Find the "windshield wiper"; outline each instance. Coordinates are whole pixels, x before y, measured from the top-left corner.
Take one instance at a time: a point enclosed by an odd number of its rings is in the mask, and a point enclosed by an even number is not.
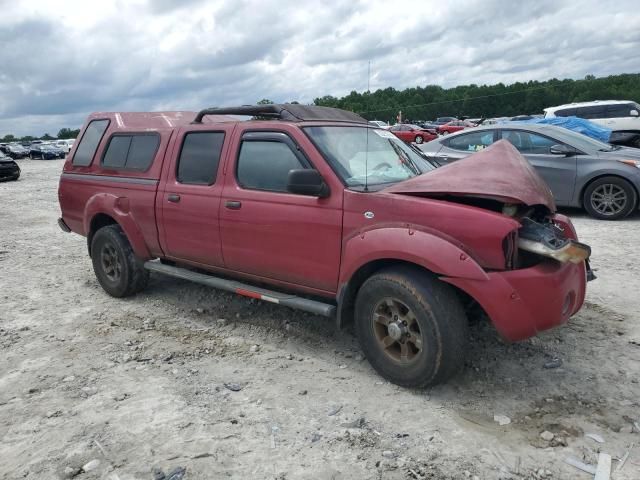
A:
[[[408,155],[398,146],[392,140],[388,140],[390,144],[398,156],[401,162],[411,171],[416,175],[420,175],[422,173],[419,168],[415,165]]]

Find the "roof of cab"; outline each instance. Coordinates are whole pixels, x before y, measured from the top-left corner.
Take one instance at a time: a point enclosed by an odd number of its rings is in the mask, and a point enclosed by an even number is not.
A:
[[[107,119],[111,120],[116,128],[129,129],[160,129],[173,128],[188,125],[192,123],[198,112],[188,111],[162,111],[160,112],[94,112],[89,116],[89,120]],[[203,123],[218,123],[223,122],[238,121],[238,119],[228,116],[216,115],[207,117]]]

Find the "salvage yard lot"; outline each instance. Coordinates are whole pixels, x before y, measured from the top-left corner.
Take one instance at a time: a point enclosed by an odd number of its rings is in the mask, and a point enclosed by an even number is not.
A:
[[[0,478],[75,478],[151,479],[154,465],[167,471],[180,466],[188,468],[185,479],[228,478],[431,478],[435,479],[482,478],[593,478],[563,462],[568,456],[595,465],[598,450],[621,458],[640,437],[633,423],[640,421],[640,271],[637,264],[640,214],[620,222],[595,221],[578,211],[570,211],[581,239],[592,246],[597,280],[589,284],[586,307],[566,325],[519,344],[504,344],[487,324],[474,324],[466,370],[449,384],[424,391],[405,390],[383,381],[363,359],[351,332],[337,333],[328,319],[227,294],[176,279],[154,276],[147,291],[121,301],[105,295],[93,274],[84,239],[58,230],[57,184],[63,161],[23,161],[21,181],[0,185],[0,347]],[[636,447],[614,479],[640,478],[640,448]],[[493,415],[507,416],[511,423],[499,426]],[[584,436],[590,433],[601,435],[604,444]],[[554,435],[550,442],[539,435],[546,430]],[[93,459],[94,469],[78,470]]]

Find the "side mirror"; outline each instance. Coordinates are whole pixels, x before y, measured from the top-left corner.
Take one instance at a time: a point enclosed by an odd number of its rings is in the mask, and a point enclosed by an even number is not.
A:
[[[557,144],[550,147],[550,153],[554,155],[559,155],[570,156],[575,154],[575,150],[572,148],[566,145],[562,144]]]
[[[329,196],[329,188],[318,171],[313,169],[294,169],[289,171],[287,186],[287,191],[291,193],[317,197],[322,198]]]
[[[637,110],[633,109],[630,112],[630,116],[634,117],[638,117],[639,116],[639,112]]]

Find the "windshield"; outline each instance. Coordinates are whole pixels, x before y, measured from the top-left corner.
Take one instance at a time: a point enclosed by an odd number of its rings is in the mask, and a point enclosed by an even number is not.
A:
[[[309,136],[325,158],[348,186],[353,187],[368,187],[396,183],[419,175],[436,168],[387,130],[363,127],[331,126],[323,127],[305,127],[304,130]]]

